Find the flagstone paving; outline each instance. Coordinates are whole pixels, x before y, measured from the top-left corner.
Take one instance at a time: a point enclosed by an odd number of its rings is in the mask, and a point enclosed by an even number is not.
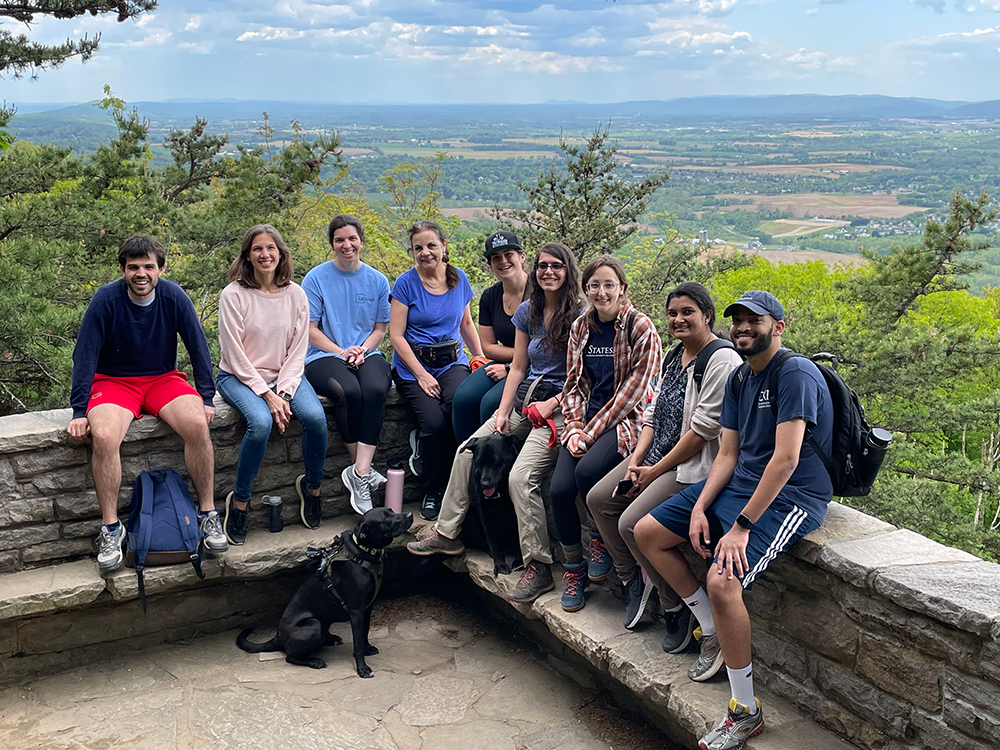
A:
[[[569,679],[530,642],[497,630],[491,622],[435,599],[407,597],[376,604],[370,641],[382,652],[367,659],[376,676],[367,680],[357,677],[351,653],[349,624],[332,627],[346,643],[324,650],[327,669],[317,670],[285,664],[282,654],[248,654],[235,647],[236,631],[153,648],[127,660],[118,658],[0,691],[0,746],[6,750],[53,748],[173,748],[226,750],[230,748],[382,750],[598,750],[670,750],[670,741],[645,721],[622,710],[604,695]],[[272,633],[260,628],[251,638],[265,641]]]

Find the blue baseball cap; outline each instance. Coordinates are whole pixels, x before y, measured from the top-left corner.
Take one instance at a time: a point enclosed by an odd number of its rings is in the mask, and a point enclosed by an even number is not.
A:
[[[730,318],[738,307],[743,307],[759,315],[770,315],[775,321],[784,321],[784,308],[778,299],[766,291],[753,290],[746,292],[736,301],[725,308],[723,315]]]

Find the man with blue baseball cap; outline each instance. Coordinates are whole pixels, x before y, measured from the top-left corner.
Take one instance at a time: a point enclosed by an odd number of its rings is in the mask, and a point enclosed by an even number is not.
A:
[[[753,692],[750,619],[742,596],[775,557],[823,522],[833,486],[823,461],[805,440],[807,430],[827,455],[831,451],[833,419],[831,396],[822,374],[808,358],[794,356],[780,345],[786,324],[783,304],[767,291],[748,291],[723,311],[732,320],[731,334],[735,347],[748,361],[730,376],[721,412],[721,447],[707,479],[678,493],[643,518],[635,528],[635,538],[650,562],[691,609],[702,630],[699,656],[688,672],[692,680],[706,681],[726,665],[732,696],[726,718],[698,742],[701,750],[737,750],[764,729],[763,714]],[[703,589],[677,547],[688,539],[701,557],[713,560]]]

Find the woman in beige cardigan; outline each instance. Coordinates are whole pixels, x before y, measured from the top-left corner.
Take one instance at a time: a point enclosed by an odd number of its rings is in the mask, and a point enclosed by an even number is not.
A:
[[[742,361],[738,353],[713,333],[715,310],[709,291],[701,284],[686,281],[675,288],[667,297],[667,316],[670,333],[680,342],[666,354],[659,386],[643,415],[643,426],[634,452],[597,483],[587,495],[588,504],[622,584],[626,611],[625,628],[635,628],[644,613],[652,588],[656,588],[665,613],[667,632],[662,645],[667,653],[678,653],[690,643],[692,619],[689,611],[646,560],[635,542],[633,528],[639,519],[680,490],[705,478],[719,449],[721,407],[729,375]],[[708,358],[698,384],[695,377],[698,355],[703,349]],[[632,484],[626,492],[619,492],[619,482]],[[645,582],[639,566],[649,575]]]

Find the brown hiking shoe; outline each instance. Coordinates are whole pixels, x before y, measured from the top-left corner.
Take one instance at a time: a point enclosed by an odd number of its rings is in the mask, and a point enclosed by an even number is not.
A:
[[[549,564],[532,561],[524,567],[520,578],[513,588],[506,595],[507,600],[515,603],[526,604],[532,602],[543,593],[553,590],[554,584]]]
[[[462,554],[465,550],[464,544],[459,540],[453,540],[443,536],[436,531],[433,531],[421,540],[408,543],[407,548],[412,554],[420,556],[430,556],[436,554],[441,554],[454,556]]]

